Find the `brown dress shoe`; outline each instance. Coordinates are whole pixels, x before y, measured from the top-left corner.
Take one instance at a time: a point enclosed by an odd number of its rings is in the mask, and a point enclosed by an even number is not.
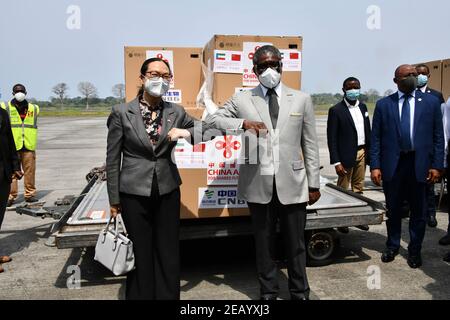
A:
[[[4,271],[3,267],[0,265],[0,273],[3,273]]]
[[[12,261],[12,260],[13,259],[8,256],[0,256],[0,264],[8,263]]]

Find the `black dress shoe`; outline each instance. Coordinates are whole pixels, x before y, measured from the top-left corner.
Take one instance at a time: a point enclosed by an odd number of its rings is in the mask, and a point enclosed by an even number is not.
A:
[[[420,255],[420,254],[418,255],[408,255],[407,263],[411,268],[416,269],[422,266],[422,259]]]
[[[446,246],[450,245],[450,235],[449,233],[443,237],[439,240],[439,244],[445,246]]]
[[[399,252],[398,250],[386,249],[383,253],[381,257],[382,262],[387,263],[394,261],[394,260],[396,256]]]
[[[304,296],[302,297],[295,296],[291,296],[291,300],[296,301],[306,301],[310,300],[309,297]]]
[[[437,222],[436,217],[432,216],[430,216],[428,220],[428,226],[431,228],[436,228],[438,223]]]
[[[449,251],[443,259],[445,262],[450,262],[450,253]]]
[[[369,231],[369,229],[370,229],[368,225],[359,225],[361,226],[356,226],[356,228],[357,228],[364,231]]]
[[[349,228],[347,227],[340,227],[336,229],[341,233],[346,234],[350,233],[349,232]]]

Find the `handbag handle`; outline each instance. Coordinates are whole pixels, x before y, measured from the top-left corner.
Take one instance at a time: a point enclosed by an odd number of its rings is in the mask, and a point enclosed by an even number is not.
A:
[[[111,216],[104,230],[105,234],[109,229],[112,221],[114,221],[114,234],[116,239],[118,238],[119,232],[118,227],[120,222],[121,225],[122,223],[122,227],[124,232],[126,236],[129,236],[122,217],[120,213],[115,217]]]

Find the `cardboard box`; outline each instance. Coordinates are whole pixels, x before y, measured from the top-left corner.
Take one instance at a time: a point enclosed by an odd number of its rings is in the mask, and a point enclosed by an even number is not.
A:
[[[186,108],[195,108],[198,93],[203,81],[201,69],[201,48],[159,47],[125,47],[124,51],[125,67],[125,79],[126,101],[129,102],[135,98],[141,85],[140,78],[140,68],[145,60],[156,53],[160,53],[164,59],[168,59],[174,74],[173,86],[171,89],[169,97],[174,99],[173,102],[178,103]],[[179,100],[181,96],[181,103]]]
[[[445,100],[447,101],[450,97],[450,59],[449,59],[442,61],[442,92]]]
[[[428,66],[429,67],[431,76],[428,85],[431,88],[436,90],[441,91],[442,87],[442,64],[441,60],[437,60],[439,61],[434,61],[423,63],[416,64],[413,66],[416,66],[420,64],[424,64]]]
[[[210,218],[220,218],[236,216],[245,216],[249,214],[248,208],[231,208],[227,209],[223,208],[213,209],[200,209],[198,200],[200,188],[204,188],[207,187],[206,176],[207,178],[207,169],[179,169],[183,182],[180,189],[181,191],[181,208],[180,219],[187,219]],[[215,189],[220,189],[220,187],[215,187]]]
[[[254,87],[251,85],[245,85],[242,73],[225,73],[222,71],[218,71],[218,65],[226,62],[230,62],[229,69],[233,67],[233,58],[236,57],[236,63],[240,52],[244,65],[243,69],[245,74],[245,61],[252,53],[245,49],[245,43],[270,43],[280,49],[289,50],[300,59],[300,71],[288,71],[287,64],[284,64],[282,79],[283,83],[292,88],[300,90],[301,86],[301,72],[302,50],[302,37],[263,36],[227,35],[215,35],[205,46],[203,54],[203,61],[205,65],[212,72],[216,69],[213,75],[213,88],[212,97],[215,103],[222,106],[239,88]],[[257,79],[254,81],[257,85]]]

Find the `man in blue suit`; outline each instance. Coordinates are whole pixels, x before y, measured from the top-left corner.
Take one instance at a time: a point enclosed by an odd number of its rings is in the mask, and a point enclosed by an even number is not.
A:
[[[371,175],[372,181],[377,185],[383,184],[387,208],[387,229],[388,237],[385,250],[382,255],[381,260],[386,263],[394,260],[399,251],[401,236],[401,207],[403,200],[408,200],[411,210],[409,225],[410,241],[408,249],[408,265],[412,268],[419,268],[422,264],[421,252],[427,221],[427,184],[438,181],[444,162],[444,139],[441,109],[439,100],[431,95],[416,91],[418,73],[412,65],[402,65],[396,69],[394,81],[398,87],[398,92],[377,102],[373,120],[370,157]]]

